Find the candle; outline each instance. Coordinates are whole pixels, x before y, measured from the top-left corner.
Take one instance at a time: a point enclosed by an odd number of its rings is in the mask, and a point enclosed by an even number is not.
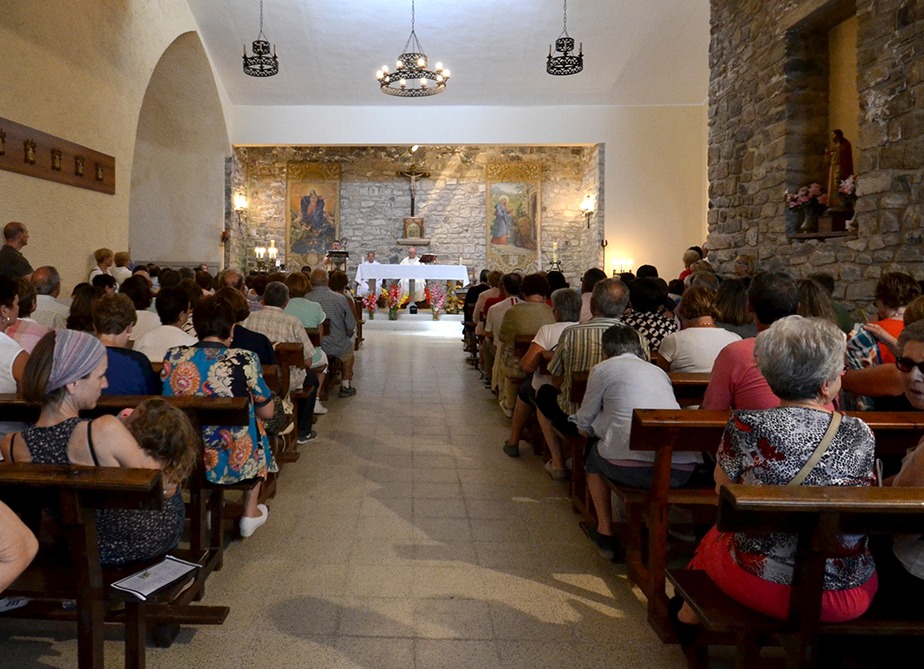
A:
[[[463,265],[463,259],[461,255],[459,258],[459,265]]]

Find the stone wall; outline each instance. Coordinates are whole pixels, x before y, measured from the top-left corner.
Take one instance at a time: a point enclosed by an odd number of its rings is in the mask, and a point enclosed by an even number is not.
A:
[[[761,268],[788,267],[797,277],[824,270],[838,278],[836,297],[860,308],[869,305],[877,279],[884,271],[904,271],[924,280],[922,174],[924,147],[924,3],[905,0],[741,0],[712,0],[709,109],[710,257],[723,273],[731,273],[731,260],[739,253],[755,255]],[[823,183],[823,153],[827,140],[827,28],[854,12],[858,20],[858,89],[860,100],[859,137],[851,137],[859,180],[855,237],[797,240],[786,238],[784,192],[814,181]]]
[[[352,268],[371,249],[382,263],[395,263],[405,256],[407,247],[396,243],[403,235],[403,218],[410,215],[409,180],[396,174],[414,164],[431,175],[417,182],[416,213],[425,220],[425,236],[431,243],[417,251],[439,254],[441,263],[454,264],[460,260],[474,271],[485,267],[487,242],[485,165],[489,162],[535,161],[541,164],[540,267],[549,267],[553,240],[559,242],[559,256],[569,281],[577,281],[587,267],[601,265],[603,257],[599,242],[603,229],[603,214],[596,215],[589,230],[579,207],[586,192],[598,193],[598,210],[602,211],[603,147],[422,146],[412,157],[407,147],[236,147],[230,165],[228,193],[245,192],[249,201],[246,224],[238,227],[236,214],[229,211],[226,263],[240,266],[258,241],[265,245],[273,238],[285,258],[285,230],[286,164],[290,162],[331,162],[341,164],[339,237],[348,237]]]

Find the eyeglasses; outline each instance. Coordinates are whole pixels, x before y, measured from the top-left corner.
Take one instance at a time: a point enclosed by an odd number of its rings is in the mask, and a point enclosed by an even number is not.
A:
[[[924,361],[916,362],[907,357],[898,357],[896,360],[896,366],[902,373],[910,373],[915,367],[924,374]]]

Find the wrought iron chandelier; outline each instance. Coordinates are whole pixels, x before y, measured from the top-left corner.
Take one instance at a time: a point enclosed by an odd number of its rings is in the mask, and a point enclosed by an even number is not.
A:
[[[555,52],[563,55],[552,56],[552,48],[550,44],[547,62],[547,72],[552,75],[561,76],[573,75],[583,71],[583,58],[582,43],[577,55],[572,54],[575,42],[567,33],[567,0],[564,0],[564,9],[563,30],[555,42]]]
[[[388,65],[384,65],[376,74],[382,92],[390,95],[404,97],[419,97],[435,95],[444,91],[451,72],[438,61],[434,70],[427,69],[428,59],[415,33],[415,2],[412,0],[412,12],[411,33],[397,62],[395,71],[390,73]]]
[[[279,71],[278,60],[274,45],[270,56],[270,44],[263,32],[263,0],[260,1],[260,29],[257,40],[252,42],[253,56],[248,56],[245,45],[243,52],[243,70],[245,74],[255,77],[268,77],[276,75]]]

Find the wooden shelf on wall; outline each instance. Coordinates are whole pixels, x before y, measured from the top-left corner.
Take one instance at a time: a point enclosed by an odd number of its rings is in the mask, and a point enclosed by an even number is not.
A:
[[[842,238],[857,238],[859,234],[855,231],[849,230],[845,231],[815,232],[797,233],[790,233],[786,235],[788,239],[798,240],[819,239]]]

